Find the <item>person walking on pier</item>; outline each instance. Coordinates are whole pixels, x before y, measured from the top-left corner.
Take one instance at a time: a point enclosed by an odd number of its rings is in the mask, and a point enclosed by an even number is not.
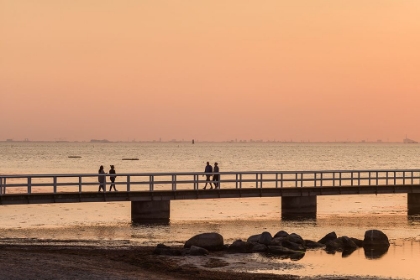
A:
[[[101,164],[99,171],[98,170],[99,175],[98,176],[99,188],[98,192],[101,192],[102,189],[104,193],[106,190],[106,176],[101,174],[106,174],[102,165]]]
[[[113,190],[111,189],[114,188],[114,191],[117,191],[115,185],[115,180],[117,176],[110,176],[111,183],[109,191]],[[111,169],[109,170],[109,174],[116,174],[116,172],[114,168],[114,165],[110,165]]]
[[[216,161],[214,164],[213,173],[214,171],[213,177],[213,181],[215,188],[216,189],[220,188],[220,175],[217,173],[219,173],[219,169],[218,164]]]
[[[209,163],[208,161],[207,164],[205,168],[205,172],[204,170],[206,177],[206,183],[204,187],[205,190],[207,186],[207,184],[210,184],[211,188],[209,189],[213,189],[213,186],[211,180],[211,173],[213,172],[213,168],[212,167]]]

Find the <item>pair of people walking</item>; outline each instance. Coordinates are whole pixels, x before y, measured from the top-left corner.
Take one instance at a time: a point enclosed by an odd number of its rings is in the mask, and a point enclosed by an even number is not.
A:
[[[216,162],[214,163],[214,167],[212,167],[208,161],[204,171],[206,178],[206,183],[204,187],[205,190],[208,184],[210,184],[210,189],[213,189],[213,186],[211,178],[212,174],[213,176],[213,181],[215,188],[215,189],[220,188],[220,179],[218,163]]]
[[[99,192],[103,191],[104,193],[106,190],[106,178],[105,174],[104,167],[101,165],[98,172],[99,173],[98,177],[99,187]],[[113,187],[114,191],[117,191],[115,185],[115,180],[117,176],[110,176],[110,179],[111,183],[109,191],[113,191],[112,190]],[[110,174],[116,174],[115,168],[114,165],[110,165],[109,175]]]

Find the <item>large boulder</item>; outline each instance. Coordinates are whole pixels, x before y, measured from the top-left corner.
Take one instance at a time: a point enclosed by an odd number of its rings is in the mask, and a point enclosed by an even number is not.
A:
[[[387,236],[382,231],[378,230],[369,230],[365,232],[363,243],[363,246],[389,246],[390,244]]]
[[[223,236],[217,233],[204,233],[195,236],[191,238],[184,244],[184,248],[190,248],[191,246],[195,246],[199,247],[204,248],[210,251],[219,251],[224,249],[224,243]]]
[[[253,248],[253,244],[251,243],[245,242],[241,240],[237,240],[231,244],[228,248],[228,252],[233,253],[247,253],[251,252]]]
[[[363,247],[365,254],[366,258],[371,259],[376,259],[380,258],[385,254],[386,254],[390,245],[388,238],[382,231],[378,230],[369,230],[365,232],[365,234],[363,242]]]

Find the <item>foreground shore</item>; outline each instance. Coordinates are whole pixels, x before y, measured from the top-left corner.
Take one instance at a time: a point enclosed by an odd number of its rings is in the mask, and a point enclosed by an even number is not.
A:
[[[301,277],[289,274],[285,275],[262,274],[228,271],[222,271],[216,269],[225,265],[218,254],[208,257],[207,266],[195,265],[194,260],[187,263],[183,262],[183,258],[178,258],[153,255],[154,247],[142,246],[129,246],[125,248],[71,245],[66,246],[50,244],[4,244],[0,245],[0,279],[131,279],[185,279],[189,280],[204,279],[242,279],[246,280],[263,279],[341,279],[366,279],[366,277],[329,276]],[[369,279],[392,279],[390,278],[373,278]]]

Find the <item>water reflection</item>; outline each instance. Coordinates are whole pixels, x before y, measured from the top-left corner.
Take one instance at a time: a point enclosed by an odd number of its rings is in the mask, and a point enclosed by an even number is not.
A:
[[[389,246],[365,246],[366,247],[363,247],[366,259],[374,260],[372,259],[379,259],[381,258],[388,252]]]

